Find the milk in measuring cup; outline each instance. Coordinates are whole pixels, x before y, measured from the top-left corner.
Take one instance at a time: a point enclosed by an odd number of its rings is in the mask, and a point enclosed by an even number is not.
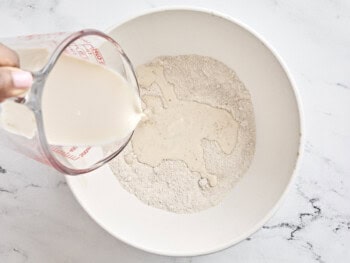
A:
[[[45,84],[42,101],[42,112],[47,139],[50,144],[63,146],[68,145],[82,146],[87,145],[96,145],[108,143],[122,139],[131,133],[135,128],[140,120],[142,115],[141,102],[137,93],[119,74],[103,66],[94,64],[90,62],[66,55],[62,55],[50,74]],[[30,138],[35,135],[36,125],[34,114],[25,106],[11,101],[7,101],[2,104],[2,110],[0,118],[3,128],[10,132]]]

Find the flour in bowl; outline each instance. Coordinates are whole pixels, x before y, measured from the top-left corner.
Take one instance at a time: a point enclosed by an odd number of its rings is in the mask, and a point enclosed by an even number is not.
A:
[[[247,170],[253,157],[255,148],[255,128],[253,108],[249,92],[237,76],[235,72],[222,63],[209,57],[194,55],[183,55],[179,56],[166,56],[156,58],[149,63],[138,67],[137,72],[145,117],[136,129],[130,145],[109,165],[123,187],[147,205],[177,213],[188,213],[197,212],[216,205],[226,196]]]

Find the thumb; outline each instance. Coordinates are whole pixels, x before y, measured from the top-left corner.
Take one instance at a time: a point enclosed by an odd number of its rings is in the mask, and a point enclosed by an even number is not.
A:
[[[21,70],[17,68],[9,67],[0,67],[0,102],[8,98],[18,96],[24,93],[31,87],[33,80],[32,74],[29,72]]]

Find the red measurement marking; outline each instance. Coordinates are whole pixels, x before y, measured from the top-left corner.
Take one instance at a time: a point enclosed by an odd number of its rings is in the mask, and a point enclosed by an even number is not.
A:
[[[78,156],[83,157],[90,151],[91,147],[88,147]]]
[[[80,58],[88,60],[88,55],[85,50],[82,46],[75,43],[72,43],[66,50],[68,54],[79,56]]]
[[[72,160],[78,160],[79,158],[79,156],[74,155],[69,152],[67,152],[57,147],[52,147],[51,150],[55,153],[65,158]]]
[[[75,147],[72,147],[69,151],[69,152],[73,152],[79,147],[73,146]]]
[[[96,48],[94,48],[93,51],[94,55],[96,59],[99,64],[105,65],[105,61],[100,51]]]
[[[27,40],[31,40],[35,38],[39,38],[38,35],[29,35],[22,37]],[[21,38],[20,36],[19,38]]]
[[[79,148],[75,146],[73,146],[67,151],[64,150],[59,147],[51,147],[52,152],[53,152],[63,157],[74,161],[79,159],[83,157],[88,154],[91,148],[92,147],[88,147],[83,150],[80,154],[78,153],[73,153]]]
[[[87,60],[91,60],[95,59],[95,61],[99,64],[105,65],[105,61],[102,54],[99,49],[98,49],[87,40],[85,39],[80,39],[73,43],[72,43],[66,48],[65,53],[71,55],[77,56],[83,59]]]
[[[36,39],[38,40],[42,39],[51,40],[55,39],[59,36],[66,34],[65,32],[59,32],[55,33],[39,34],[33,34],[24,36],[20,36],[17,38],[21,39],[30,40]]]

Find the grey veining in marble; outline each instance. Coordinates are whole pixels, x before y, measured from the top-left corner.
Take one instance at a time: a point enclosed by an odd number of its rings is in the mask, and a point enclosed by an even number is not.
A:
[[[295,80],[302,99],[305,123],[306,141],[305,152],[297,178],[280,209],[262,229],[243,242],[224,251],[205,256],[190,258],[169,258],[149,254],[130,247],[114,239],[91,220],[74,199],[65,182],[63,176],[8,150],[0,149],[0,262],[108,262],[176,262],[180,263],[262,262],[318,262],[322,263],[337,262],[350,262],[350,59],[350,2],[346,0],[263,0],[232,1],[228,0],[176,0],[86,1],[53,0],[45,1],[23,0],[1,0],[0,5],[0,37],[38,33],[74,30],[89,27],[104,29],[146,9],[173,4],[184,4],[211,8],[231,15],[254,29],[274,47],[286,62]]]

